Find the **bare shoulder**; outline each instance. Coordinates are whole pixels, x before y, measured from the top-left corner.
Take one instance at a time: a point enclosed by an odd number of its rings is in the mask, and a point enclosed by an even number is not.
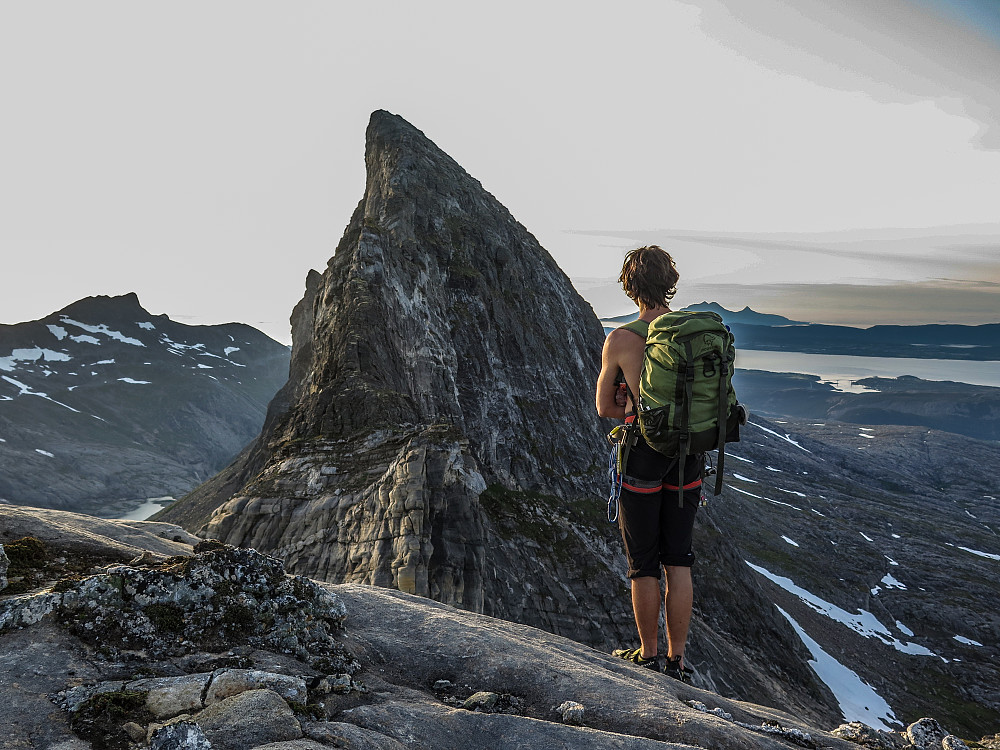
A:
[[[645,341],[642,337],[627,329],[623,328],[617,328],[608,335],[605,346],[614,350],[623,351],[643,350],[645,346]]]
[[[645,340],[626,329],[620,328],[613,331],[607,336],[604,346],[604,358],[606,362],[610,362],[622,367],[634,361],[641,361],[645,345]]]

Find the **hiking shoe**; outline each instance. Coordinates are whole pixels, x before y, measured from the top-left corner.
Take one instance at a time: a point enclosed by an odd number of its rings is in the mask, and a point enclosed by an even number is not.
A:
[[[612,656],[618,657],[640,666],[659,671],[658,658],[654,657],[645,660],[641,655],[641,648],[634,649],[617,649],[612,652]]]
[[[691,677],[693,670],[689,668],[681,666],[681,657],[673,657],[666,660],[664,667],[664,674],[672,678],[685,683],[691,683]]]

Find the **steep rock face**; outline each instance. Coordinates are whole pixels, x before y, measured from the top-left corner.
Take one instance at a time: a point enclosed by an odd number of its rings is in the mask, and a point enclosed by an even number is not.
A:
[[[292,314],[293,346],[290,379],[271,404],[262,435],[233,465],[160,516],[234,545],[253,547],[282,558],[289,570],[331,582],[357,582],[395,588],[474,611],[543,628],[604,650],[636,640],[618,532],[603,520],[605,428],[595,414],[592,396],[604,336],[601,324],[545,250],[482,186],[416,129],[394,115],[376,111],[367,132],[367,190],[324,274],[309,273],[305,295]],[[781,687],[772,675],[756,669],[724,633],[701,625],[706,644],[691,655],[704,663],[703,675],[740,673],[739,691],[723,680],[721,688],[813,716],[836,719],[830,698],[804,664],[807,656],[788,625],[773,615],[744,566],[723,562],[719,568],[745,596],[741,606],[742,619],[767,622],[767,629],[751,633],[752,651],[781,672],[792,687]]]
[[[389,585],[413,592],[452,591],[442,599],[481,610],[483,557],[486,540],[478,497],[488,485],[564,499],[592,496],[601,479],[598,458],[605,452],[601,423],[593,416],[590,395],[600,357],[602,329],[592,311],[539,243],[472,177],[407,122],[386,112],[375,112],[367,133],[367,191],[325,273],[308,276],[306,296],[293,312],[293,348],[290,380],[272,404],[261,439],[233,471],[227,489],[251,481],[214,515],[207,530],[211,535],[292,555],[314,574]],[[201,517],[222,498],[197,494],[164,517],[177,518],[204,504]],[[449,570],[452,582],[428,580],[428,569]],[[309,522],[287,522],[293,512]]]

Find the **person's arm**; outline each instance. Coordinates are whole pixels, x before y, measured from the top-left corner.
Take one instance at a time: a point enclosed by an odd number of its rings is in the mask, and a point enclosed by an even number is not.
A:
[[[621,332],[615,330],[606,338],[602,354],[602,368],[597,381],[596,396],[596,405],[599,416],[623,420],[625,416],[625,407],[618,404],[616,400],[618,372],[621,368],[619,362],[619,350],[621,346]]]

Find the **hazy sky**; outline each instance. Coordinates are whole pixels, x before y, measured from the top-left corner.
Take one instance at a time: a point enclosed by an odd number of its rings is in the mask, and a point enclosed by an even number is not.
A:
[[[364,189],[364,130],[371,111],[381,108],[402,115],[454,157],[534,233],[603,314],[619,313],[624,298],[606,290],[627,247],[652,240],[676,249],[687,294],[713,293],[721,303],[781,312],[824,299],[814,319],[833,320],[869,304],[851,291],[889,284],[875,322],[919,319],[1000,320],[1000,215],[1000,9],[996,2],[927,0],[657,0],[614,4],[591,2],[331,2],[0,2],[0,253],[0,323],[38,318],[86,295],[136,292],[147,309],[189,323],[246,321],[287,343],[288,317],[310,268],[323,269]]]

